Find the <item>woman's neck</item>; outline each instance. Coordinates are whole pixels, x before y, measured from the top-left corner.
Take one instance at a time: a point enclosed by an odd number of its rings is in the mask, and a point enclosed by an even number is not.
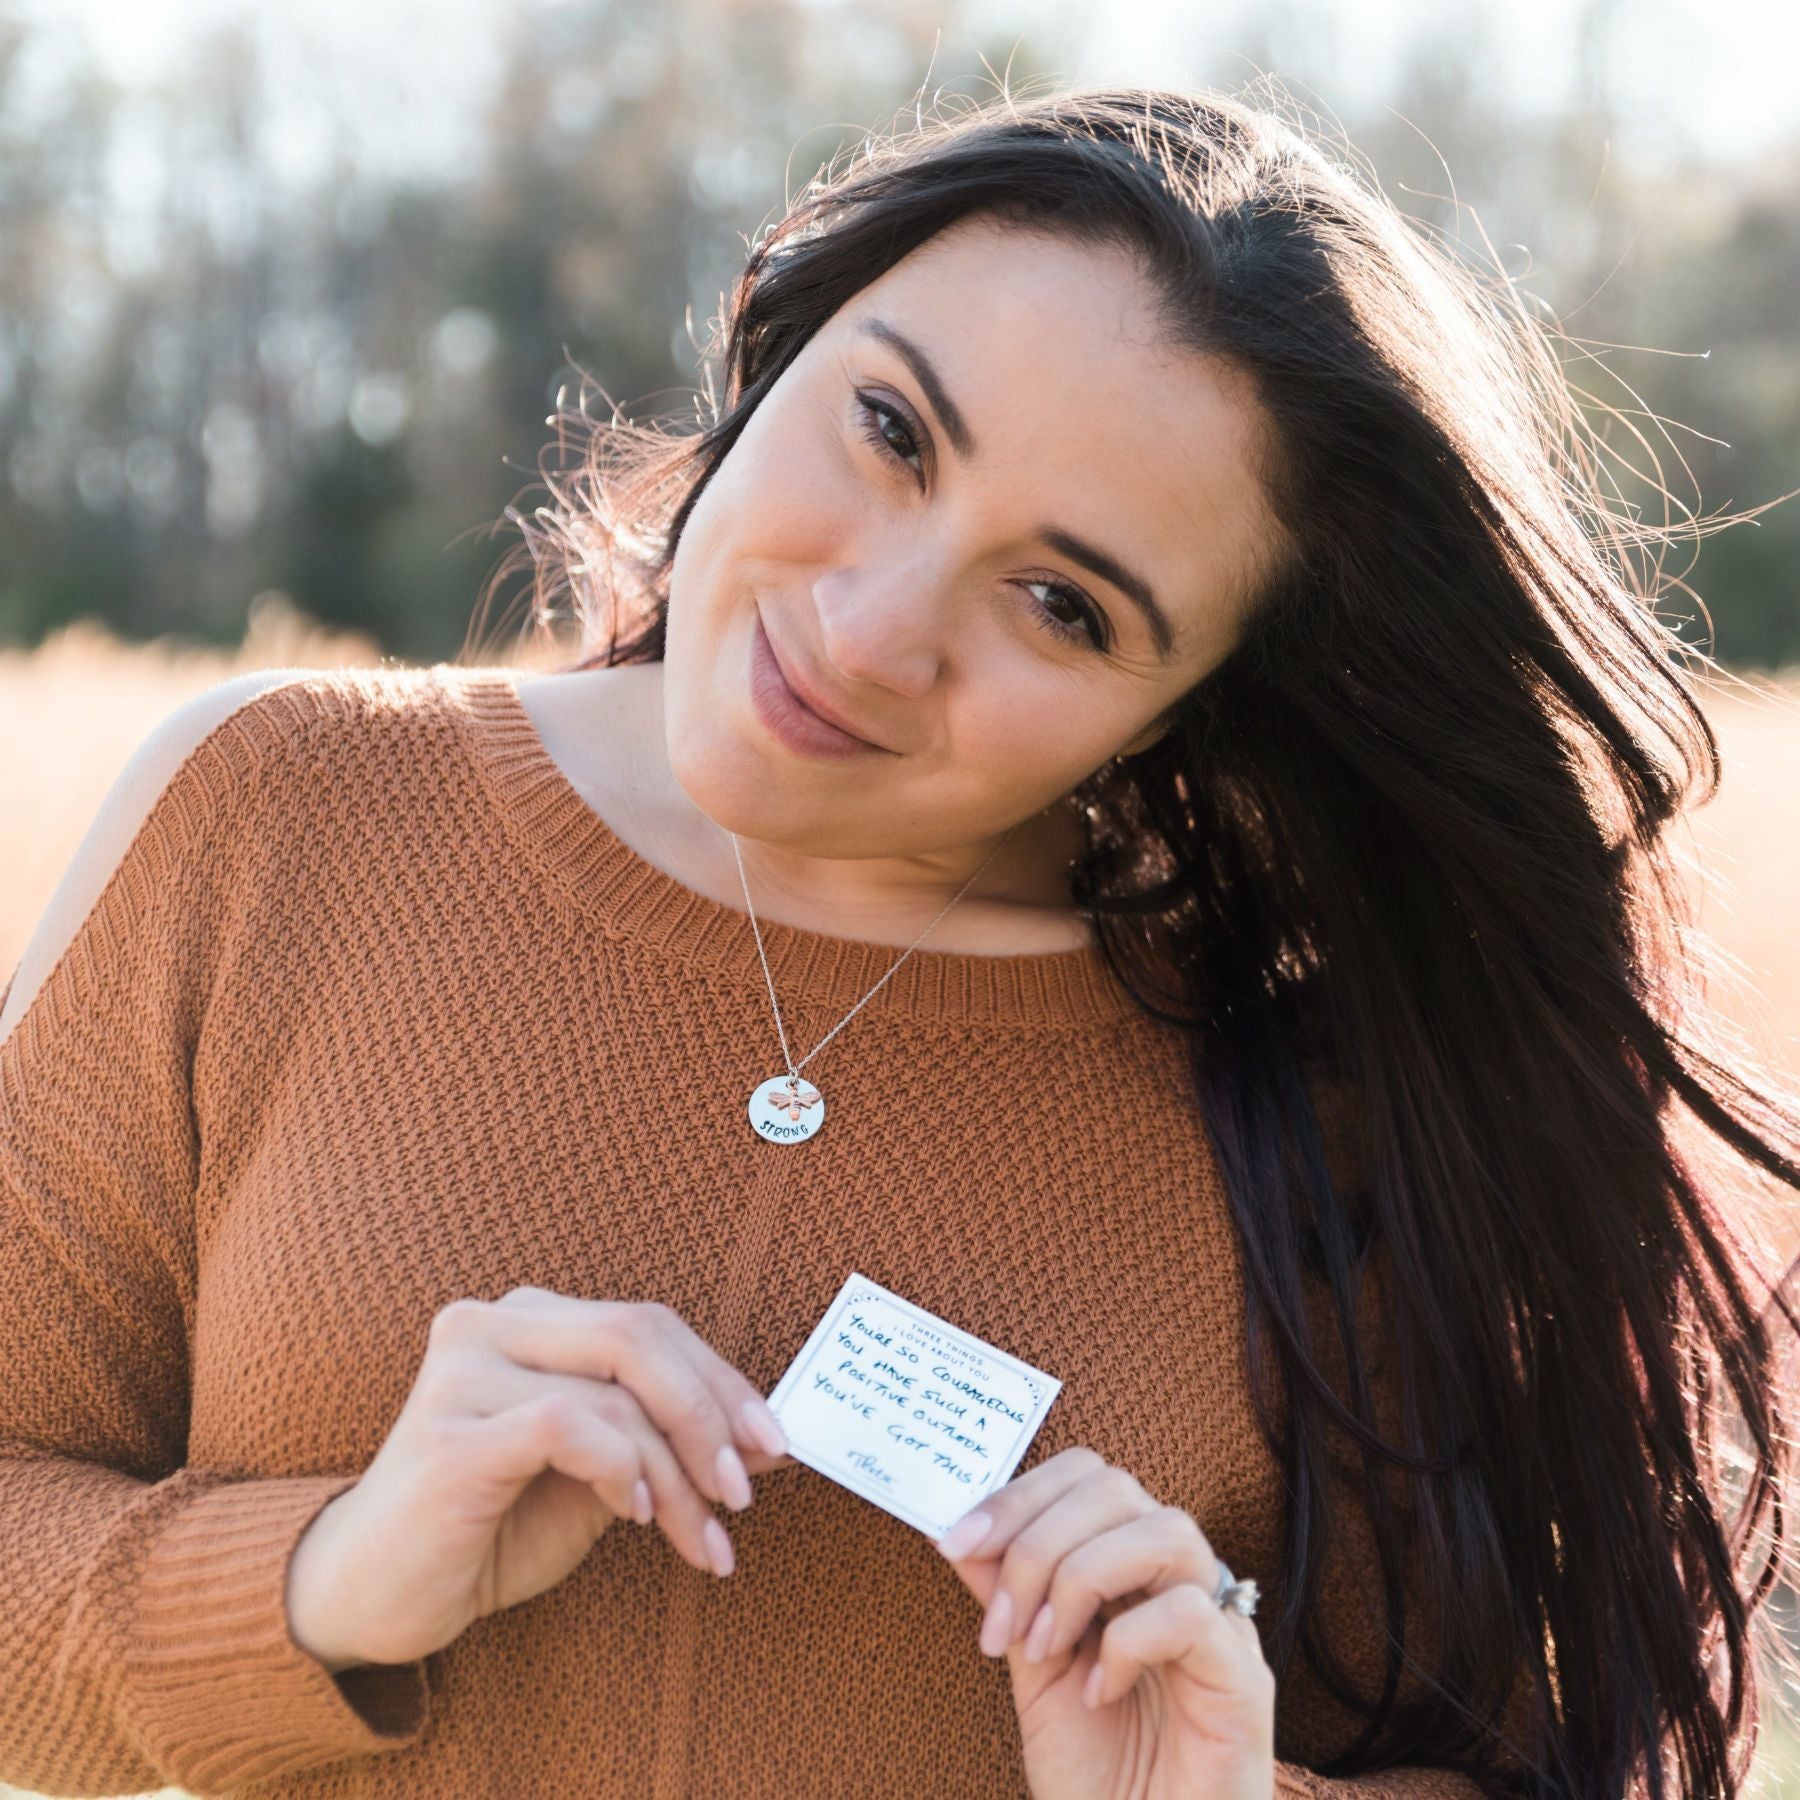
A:
[[[635,853],[687,887],[742,911],[746,879],[757,920],[906,948],[982,862],[986,848],[940,875],[920,860],[885,865],[874,875],[865,859],[810,859],[741,835],[742,878],[729,833],[694,803],[675,779],[665,751],[659,664],[628,664],[614,668],[521,678],[518,692],[549,754],[586,802]],[[1059,804],[1015,827],[963,897],[932,927],[926,944],[939,949],[978,954],[1025,954],[1090,947],[1092,932],[1067,899],[1066,867],[1086,846],[1082,822],[1072,806]]]

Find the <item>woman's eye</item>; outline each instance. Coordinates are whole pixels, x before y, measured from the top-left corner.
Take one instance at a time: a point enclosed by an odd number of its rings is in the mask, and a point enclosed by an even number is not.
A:
[[[1098,608],[1079,590],[1065,583],[1045,578],[1036,578],[1017,584],[1028,589],[1045,589],[1055,601],[1065,603],[1075,611],[1074,619],[1060,618],[1046,606],[1038,607],[1034,615],[1044,628],[1071,642],[1085,641],[1103,652],[1107,647],[1105,624]]]
[[[1037,605],[1033,615],[1040,626],[1066,642],[1085,644],[1099,650],[1107,649],[1107,632],[1104,614],[1079,588],[1047,577],[1015,583],[1023,589],[1043,589],[1052,596],[1050,603]],[[860,432],[882,457],[911,469],[908,456],[923,455],[910,422],[898,408],[856,389]],[[886,433],[886,426],[899,430],[906,446],[905,455],[896,449]],[[1050,608],[1058,603],[1073,610],[1074,617],[1063,617]]]
[[[908,446],[907,455],[920,454],[910,426],[898,409],[864,394],[858,389],[857,396],[861,433],[882,456],[907,466],[905,457],[898,453],[883,431],[884,424],[890,420],[899,428]]]

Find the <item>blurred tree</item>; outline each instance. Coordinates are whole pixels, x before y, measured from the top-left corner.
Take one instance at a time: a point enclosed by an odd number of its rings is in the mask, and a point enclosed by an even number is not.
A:
[[[276,18],[201,35],[164,82],[120,91],[83,66],[66,32],[62,80],[45,79],[46,27],[0,23],[0,638],[29,644],[66,619],[91,614],[132,635],[171,631],[234,642],[250,594],[276,587],[325,620],[372,629],[405,660],[456,654],[505,536],[485,532],[511,501],[533,504],[548,411],[581,369],[637,414],[686,413],[702,343],[750,241],[824,161],[912,104],[916,87],[987,93],[994,71],[1036,85],[1074,24],[1045,11],[1041,43],[1015,29],[989,43],[959,6],[811,0],[609,0],[579,7],[532,0],[493,18],[494,94],[471,161],[397,176],[361,153],[370,86],[280,40]],[[1506,113],[1486,76],[1498,13],[1421,26],[1384,109],[1344,125],[1391,195],[1446,234],[1467,236],[1438,155],[1517,275],[1528,245],[1538,266],[1520,278],[1585,339],[1675,352],[1609,358],[1622,387],[1604,397],[1679,421],[1660,459],[1679,504],[1751,506],[1793,486],[1800,378],[1789,313],[1800,254],[1800,187],[1792,170],[1680,169],[1653,188],[1615,158],[1609,70],[1626,20],[1613,0],[1586,0],[1571,105],[1529,128]],[[1800,659],[1794,574],[1800,514],[1790,505],[1709,545],[1691,577],[1713,612],[1719,653],[1745,663]],[[1256,11],[1210,79],[1236,86],[1263,65],[1299,89],[1324,82],[1348,22],[1310,0],[1278,0]],[[302,175],[278,126],[299,117],[320,151]],[[1604,373],[1575,345],[1571,372],[1601,388]]]

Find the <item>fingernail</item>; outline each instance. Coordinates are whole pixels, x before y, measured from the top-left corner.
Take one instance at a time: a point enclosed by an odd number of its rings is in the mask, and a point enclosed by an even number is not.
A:
[[[761,1400],[747,1400],[741,1406],[740,1413],[752,1438],[765,1450],[774,1455],[786,1454],[788,1449],[787,1439],[771,1409]]]
[[[1085,1705],[1091,1709],[1098,1706],[1104,1678],[1103,1665],[1096,1662],[1084,1686],[1083,1697]]]
[[[717,1518],[708,1517],[703,1528],[703,1537],[709,1558],[716,1573],[722,1577],[730,1575],[735,1567],[735,1559],[729,1538]]]
[[[990,1656],[1000,1655],[1010,1642],[1012,1622],[1012,1603],[1006,1590],[1000,1587],[993,1596],[981,1629],[979,1641],[982,1652]]]
[[[633,1516],[639,1524],[649,1524],[654,1516],[654,1506],[652,1494],[648,1484],[640,1477],[635,1484],[633,1492]]]
[[[983,1540],[992,1524],[992,1516],[984,1513],[973,1512],[963,1516],[939,1541],[939,1549],[950,1560],[955,1561],[966,1555]]]
[[[1025,1640],[1024,1653],[1026,1661],[1033,1664],[1041,1662],[1047,1653],[1054,1629],[1054,1620],[1050,1604],[1046,1602],[1040,1606]]]
[[[715,1457],[715,1466],[722,1495],[728,1505],[739,1512],[751,1504],[752,1494],[747,1472],[736,1450],[730,1444],[720,1445]]]

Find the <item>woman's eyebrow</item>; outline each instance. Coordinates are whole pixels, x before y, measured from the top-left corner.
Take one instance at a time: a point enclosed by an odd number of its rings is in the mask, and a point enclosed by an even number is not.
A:
[[[1174,652],[1174,630],[1148,582],[1113,556],[1059,527],[1041,526],[1036,534],[1046,545],[1077,562],[1122,591],[1145,619],[1161,662],[1169,662]],[[905,361],[918,382],[958,456],[973,461],[978,449],[965,419],[923,349],[883,318],[871,316],[859,320],[855,333],[886,343]]]
[[[864,317],[857,326],[858,334],[873,337],[889,345],[906,361],[938,416],[955,450],[964,460],[974,460],[978,448],[964,418],[945,388],[934,366],[921,348],[888,322],[878,317]]]

